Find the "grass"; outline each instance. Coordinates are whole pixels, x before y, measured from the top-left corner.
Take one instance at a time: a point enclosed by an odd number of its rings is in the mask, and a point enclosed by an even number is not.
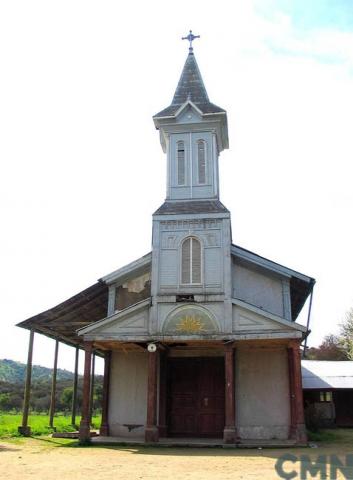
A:
[[[19,436],[18,431],[18,426],[20,426],[22,422],[22,416],[17,414],[0,413],[0,438],[9,437],[14,437]],[[48,435],[54,431],[49,426],[49,416],[47,415],[31,414],[28,423],[31,427],[32,435]],[[68,432],[77,430],[71,424],[71,416],[66,416],[62,414],[57,414],[54,418],[54,425],[59,432]],[[94,416],[92,419],[92,424],[93,428],[99,428],[100,422],[100,416]],[[78,425],[80,420],[78,416],[76,421]]]
[[[314,432],[308,431],[308,440],[311,442],[317,442],[327,444],[335,443],[344,444],[348,444],[353,445],[353,429],[349,428],[346,429],[342,428],[338,428],[334,429],[324,429]]]

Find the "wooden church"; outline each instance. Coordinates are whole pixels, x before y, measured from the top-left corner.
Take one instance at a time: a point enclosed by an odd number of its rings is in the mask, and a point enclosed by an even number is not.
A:
[[[139,439],[148,443],[174,437],[185,439],[209,437],[228,444],[273,440],[306,443],[302,394],[300,346],[307,333],[306,328],[295,321],[314,285],[313,279],[258,255],[232,243],[230,213],[219,199],[219,155],[228,145],[227,112],[209,100],[195,57],[191,42],[195,37],[190,33],[189,52],[171,104],[153,117],[167,163],[167,198],[153,215],[152,252],[105,276],[94,285],[63,303],[18,325],[31,330],[29,365],[34,331],[85,350],[84,387],[80,440],[84,443],[90,439],[90,393],[92,354],[105,358],[103,411],[100,435],[127,440]],[[28,428],[25,420],[21,428]]]

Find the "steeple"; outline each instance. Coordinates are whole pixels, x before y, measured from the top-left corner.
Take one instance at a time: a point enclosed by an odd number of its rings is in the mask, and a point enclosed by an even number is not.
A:
[[[156,128],[160,131],[160,139],[163,150],[167,155],[167,163],[168,175],[166,200],[198,200],[219,200],[219,194],[218,156],[223,149],[228,148],[228,140],[227,117],[225,110],[210,102],[192,47],[192,41],[197,37],[190,32],[186,38],[190,43],[189,51],[176,89],[171,104],[153,117]]]
[[[187,56],[172,102],[171,105],[155,115],[154,118],[159,118],[174,115],[180,108],[184,104],[188,101],[190,101],[198,107],[203,114],[218,113],[225,113],[225,110],[210,102],[196,59],[192,49]]]

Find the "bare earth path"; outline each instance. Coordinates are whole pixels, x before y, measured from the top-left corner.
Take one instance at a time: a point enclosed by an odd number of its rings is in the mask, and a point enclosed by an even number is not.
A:
[[[6,480],[32,479],[41,480],[75,480],[136,479],[171,480],[251,479],[279,479],[274,467],[277,460],[282,454],[307,455],[316,460],[319,455],[337,454],[343,459],[343,455],[353,452],[353,444],[349,443],[327,445],[313,449],[273,449],[253,450],[216,449],[152,448],[128,447],[80,447],[70,440],[61,440],[39,437],[26,439],[0,440],[0,478]],[[283,468],[288,472],[297,471],[297,478],[301,478],[299,464],[287,462]],[[335,478],[346,478],[340,474]],[[316,478],[309,475],[305,478]]]

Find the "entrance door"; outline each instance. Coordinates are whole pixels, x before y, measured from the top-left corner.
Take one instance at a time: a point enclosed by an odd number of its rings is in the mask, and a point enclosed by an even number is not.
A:
[[[220,357],[209,357],[195,358],[170,358],[168,365],[168,431],[170,435],[175,436],[195,437],[199,436],[216,437],[222,437],[225,419],[224,414],[225,394],[224,359]]]

